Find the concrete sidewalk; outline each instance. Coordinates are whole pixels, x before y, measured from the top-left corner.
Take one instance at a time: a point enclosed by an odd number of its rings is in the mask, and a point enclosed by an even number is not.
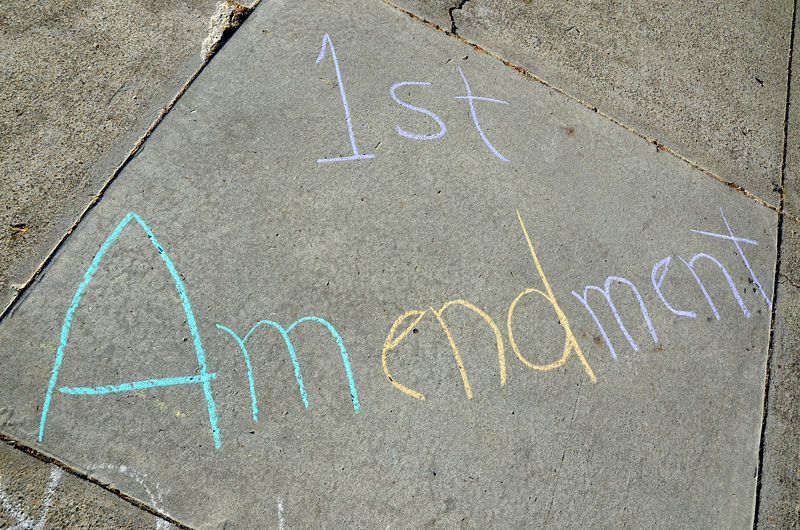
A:
[[[0,321],[2,436],[122,495],[98,497],[97,524],[106,525],[107,510],[147,507],[181,526],[218,528],[525,528],[784,528],[798,523],[797,388],[797,232],[793,92],[788,63],[795,7],[782,2],[768,8],[696,6],[697,14],[631,6],[626,13],[493,2],[390,4],[366,0],[356,3],[262,3],[194,80],[55,253]],[[697,58],[697,40],[723,46]],[[2,463],[4,475],[19,467],[11,457]],[[752,71],[756,85],[730,72]],[[143,514],[142,525],[167,525]],[[77,485],[57,490],[75,499]]]

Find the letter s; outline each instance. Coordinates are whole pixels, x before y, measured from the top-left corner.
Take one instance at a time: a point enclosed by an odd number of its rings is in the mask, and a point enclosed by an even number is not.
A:
[[[422,113],[432,118],[438,124],[440,128],[439,132],[430,135],[418,134],[405,131],[398,125],[396,125],[397,132],[402,136],[409,138],[420,140],[430,140],[438,138],[442,136],[446,133],[446,128],[444,122],[435,114],[427,109],[411,105],[401,100],[396,96],[395,92],[397,88],[408,85],[431,85],[428,82],[404,81],[394,84],[390,89],[390,95],[396,102],[405,108]]]

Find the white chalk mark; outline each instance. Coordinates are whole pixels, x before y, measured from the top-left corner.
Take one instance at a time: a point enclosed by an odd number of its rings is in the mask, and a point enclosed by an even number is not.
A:
[[[475,100],[494,102],[508,105],[508,102],[492,98],[480,97],[474,96],[472,95],[470,86],[460,66],[458,69],[464,83],[467,94],[466,96],[456,96],[456,99],[466,99],[468,102],[471,115],[475,126],[480,136],[486,145],[497,158],[504,162],[508,162],[508,159],[498,152],[488,139],[480,126],[475,110],[473,102]]]
[[[34,529],[35,530],[43,530],[45,525],[46,519],[52,500],[53,493],[62,476],[63,471],[60,467],[52,466],[50,474],[50,478],[45,493],[43,501],[42,513],[38,522]]]
[[[15,530],[18,528],[30,528],[33,526],[33,522],[20,506],[16,503],[8,496],[6,495],[4,483],[0,482],[0,501],[2,502],[3,510],[14,518],[18,523],[7,530]]]
[[[10,514],[18,523],[6,530],[43,530],[47,521],[47,517],[50,506],[52,502],[53,493],[59,482],[63,473],[62,469],[56,466],[51,466],[50,477],[47,485],[45,491],[39,520],[35,522],[22,508],[7,495],[4,484],[0,481],[0,498],[4,511]]]
[[[344,108],[347,128],[353,155],[349,156],[329,158],[322,158],[316,159],[318,163],[354,160],[369,159],[374,158],[375,154],[359,154],[356,144],[352,127],[350,112],[347,100],[337,57],[331,40],[328,34],[324,34],[320,52],[316,60],[316,64],[322,61],[325,56],[325,50],[329,47],[331,56],[334,64],[342,103]]]
[[[278,497],[277,502],[278,514],[279,526],[279,530],[284,530],[285,526],[285,522],[283,512],[283,506],[282,499]]]
[[[149,499],[152,507],[159,513],[169,517],[170,515],[159,507],[159,503],[163,501],[163,493],[158,483],[154,486],[155,494],[145,481],[147,475],[136,472],[123,465],[119,465],[104,463],[87,466],[87,471],[91,472],[97,470],[108,470],[120,473],[133,479],[142,488]],[[168,521],[158,518],[156,519],[156,530],[167,530],[173,527]]]

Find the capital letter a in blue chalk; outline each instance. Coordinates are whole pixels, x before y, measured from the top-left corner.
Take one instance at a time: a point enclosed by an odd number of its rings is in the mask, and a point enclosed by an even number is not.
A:
[[[129,212],[108,237],[94,257],[74,295],[70,306],[65,315],[60,335],[60,340],[41,412],[38,440],[42,441],[47,415],[69,335],[72,319],[83,295],[99,266],[101,260],[106,252],[127,225],[132,221],[136,221],[146,234],[170,273],[181,301],[192,337],[200,374],[188,376],[141,380],[119,384],[93,387],[62,387],[58,389],[60,393],[71,395],[99,395],[147,388],[198,383],[202,386],[207,406],[213,440],[216,448],[220,448],[220,437],[215,409],[215,404],[211,390],[210,381],[216,377],[216,373],[208,373],[202,343],[184,285],[175,267],[163,248],[145,222],[135,212]]]

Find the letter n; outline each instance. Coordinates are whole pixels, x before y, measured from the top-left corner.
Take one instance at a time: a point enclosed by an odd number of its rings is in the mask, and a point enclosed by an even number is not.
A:
[[[733,294],[744,314],[748,319],[751,315],[740,295],[732,278],[724,266],[714,257],[704,253],[698,253],[688,261],[679,256],[679,257],[689,269],[697,282],[715,316],[716,320],[720,321],[720,315],[707,290],[694,268],[694,263],[700,258],[705,258],[716,264],[723,274],[729,285]]]

